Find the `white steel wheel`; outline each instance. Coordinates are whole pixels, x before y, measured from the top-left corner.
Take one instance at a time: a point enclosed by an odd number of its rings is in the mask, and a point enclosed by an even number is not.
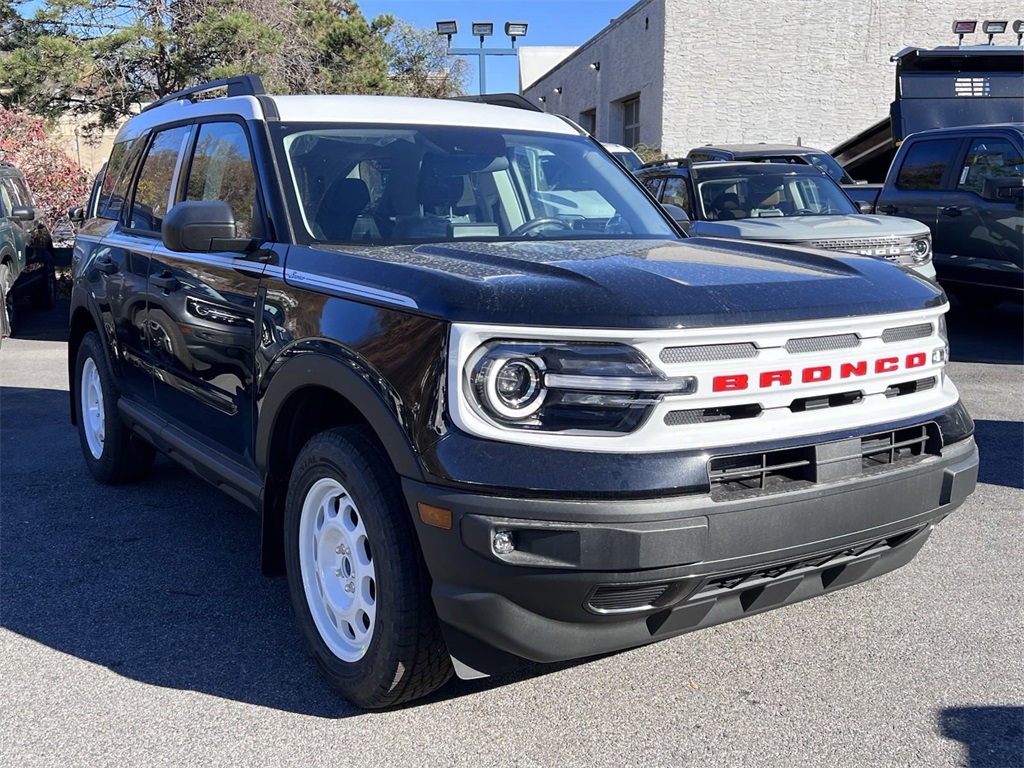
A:
[[[314,483],[305,495],[301,510],[298,537],[301,578],[311,616],[323,641],[334,655],[346,662],[360,661],[367,652],[375,629],[377,605],[377,581],[371,546],[361,513],[349,492],[335,478],[323,478]]]
[[[105,436],[105,416],[103,391],[99,371],[93,358],[89,357],[83,363],[80,395],[81,399],[82,429],[90,452],[95,459],[102,459]]]
[[[430,596],[431,586],[407,506],[388,456],[372,431],[362,424],[334,428],[310,437],[291,466],[283,523],[284,556],[290,596],[300,631],[315,664],[328,683],[355,705],[366,708],[386,707],[409,701],[439,688],[453,673]]]
[[[95,479],[104,484],[117,484],[141,479],[152,467],[155,451],[151,445],[132,435],[121,420],[118,411],[118,391],[115,378],[105,364],[103,346],[96,332],[90,330],[81,340],[75,359],[75,370],[73,384],[73,401],[80,442],[86,464]]]

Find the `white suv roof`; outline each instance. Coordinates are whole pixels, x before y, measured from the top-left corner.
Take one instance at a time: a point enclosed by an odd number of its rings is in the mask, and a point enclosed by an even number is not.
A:
[[[574,127],[554,115],[463,101],[404,97],[353,95],[292,95],[288,96],[235,96],[194,102],[184,99],[169,102],[143,112],[126,123],[119,132],[117,141],[122,141],[151,128],[179,120],[220,115],[234,115],[244,119],[261,120],[266,118],[260,99],[272,99],[281,121],[350,124],[440,125],[519,130],[568,135],[580,135]]]

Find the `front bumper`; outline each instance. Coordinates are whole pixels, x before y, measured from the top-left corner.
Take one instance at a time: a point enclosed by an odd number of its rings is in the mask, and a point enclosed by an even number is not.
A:
[[[884,574],[909,562],[922,547],[935,524],[963,503],[976,485],[979,452],[970,437],[896,469],[774,493],[757,493],[719,502],[704,494],[629,500],[525,499],[478,494],[404,480],[403,486],[433,582],[432,595],[456,669],[464,677],[502,672],[522,659],[549,662],[578,658],[637,646],[810,598]],[[416,509],[422,503],[452,511],[451,531],[423,524]],[[508,555],[496,555],[491,544],[497,530],[513,530],[517,549]]]

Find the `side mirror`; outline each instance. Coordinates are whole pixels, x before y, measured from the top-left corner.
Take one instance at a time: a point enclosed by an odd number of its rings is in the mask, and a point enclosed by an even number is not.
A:
[[[688,233],[690,228],[691,222],[690,218],[682,207],[671,203],[665,203],[661,205],[665,211],[680,227],[683,231]]]
[[[248,238],[238,238],[235,220],[230,206],[222,201],[184,201],[173,206],[163,219],[161,230],[163,245],[171,251],[200,253],[221,252],[245,253],[255,248],[254,241]]]
[[[77,206],[69,209],[68,214],[69,220],[74,224],[82,224],[85,220],[85,206]]]
[[[858,210],[860,214],[872,214],[874,211],[874,206],[870,202],[861,200],[855,203]]]
[[[11,210],[10,218],[15,220],[29,222],[35,220],[35,213],[33,208],[28,206],[14,206]]]
[[[986,179],[983,184],[982,197],[989,200],[999,201],[1024,200],[1024,177],[997,178]]]

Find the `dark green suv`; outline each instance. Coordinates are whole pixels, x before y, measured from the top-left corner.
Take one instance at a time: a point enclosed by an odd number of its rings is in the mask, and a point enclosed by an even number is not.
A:
[[[37,221],[32,196],[23,173],[10,163],[0,162],[0,298],[3,311],[0,315],[0,338],[11,334],[15,321],[16,307],[22,298],[29,297],[38,308],[52,308],[56,299],[56,280],[54,266],[52,238],[42,221]]]

